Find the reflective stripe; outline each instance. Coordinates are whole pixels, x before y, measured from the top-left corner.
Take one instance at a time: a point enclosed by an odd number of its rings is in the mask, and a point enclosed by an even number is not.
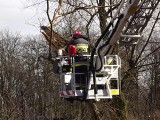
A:
[[[112,57],[109,57],[107,61],[107,64],[110,65],[112,63],[113,59]]]
[[[76,47],[77,53],[78,51],[83,52],[88,52],[88,45],[82,44],[77,44]]]
[[[110,92],[112,95],[119,95],[119,89],[111,89]]]
[[[77,64],[73,65],[77,67],[78,66],[86,65],[87,66],[89,64],[85,63],[87,64],[83,63],[79,63],[81,64]]]

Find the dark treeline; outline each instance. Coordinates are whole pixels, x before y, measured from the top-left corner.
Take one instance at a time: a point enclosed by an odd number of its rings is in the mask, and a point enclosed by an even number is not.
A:
[[[160,87],[160,69],[159,62],[160,64],[159,38],[156,32],[153,35],[145,50],[142,52],[144,53],[132,71],[128,72],[126,77],[122,79],[122,94],[117,97],[115,97],[111,100],[101,100],[100,102],[91,104],[91,102],[83,102],[75,101],[71,103],[65,100],[59,98],[59,75],[53,73],[52,70],[53,70],[51,62],[46,59],[48,55],[48,46],[42,36],[28,37],[23,37],[19,34],[14,34],[8,31],[1,31],[0,34],[0,102],[0,120],[49,120],[56,119],[73,120],[85,120],[96,119],[95,114],[98,114],[99,118],[103,120],[109,119],[112,120],[119,120],[118,111],[122,110],[121,106],[126,106],[122,109],[127,113],[123,119],[135,120],[142,119],[147,120],[145,119],[153,118],[157,120],[160,118],[160,97],[159,93]],[[121,55],[122,61],[122,78],[125,73],[129,65],[129,63],[125,53]],[[142,47],[145,43],[148,37],[145,37],[137,46],[136,51],[137,57],[141,51]],[[118,97],[124,98],[122,103],[122,101],[118,101]],[[122,53],[127,52],[122,49]]]

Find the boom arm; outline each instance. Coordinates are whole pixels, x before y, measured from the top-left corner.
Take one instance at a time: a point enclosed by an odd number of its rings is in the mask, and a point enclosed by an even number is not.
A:
[[[104,32],[97,41],[91,55],[91,60],[90,64],[92,73],[93,73],[94,91],[95,96],[97,96],[96,79],[95,75],[95,71],[101,71],[103,64],[102,57],[103,59],[105,55],[109,55],[112,51],[114,46],[121,37],[134,38],[139,38],[140,36],[141,35],[136,35],[141,33],[147,24],[154,10],[157,6],[159,2],[159,0],[150,1],[148,0],[128,0],[128,3],[127,3],[125,8],[124,9],[122,7],[122,4],[124,4],[124,0],[122,0],[121,4],[118,9],[117,12],[113,18]],[[138,31],[133,33],[135,34],[130,34],[122,35],[122,33],[125,28],[130,28],[129,24],[136,23],[136,21],[134,21],[134,17],[132,16],[136,16],[137,13],[135,12],[138,11],[139,12],[140,10],[144,12],[146,10],[147,12],[149,8],[149,10],[150,16],[147,16],[146,20],[147,19],[141,27],[143,29],[140,29],[140,27],[135,28],[134,32],[135,31]],[[96,52],[97,49],[98,46],[98,57],[99,57],[97,61],[95,61],[101,64],[101,65],[96,68],[93,61],[95,52]],[[146,8],[143,8],[143,5],[150,5],[152,6],[145,9]],[[102,46],[99,45],[101,41],[102,39],[106,42],[101,45]],[[112,24],[113,25],[115,25],[113,29],[110,31],[109,30]],[[116,19],[117,15],[119,15],[118,18],[117,22],[114,24],[114,22]],[[123,12],[121,14],[120,11],[122,8]],[[149,3],[150,4],[145,4],[145,2]],[[110,32],[110,34],[109,35],[105,33],[109,33]],[[139,17],[135,18],[138,19],[138,18]],[[139,18],[141,17],[140,15]],[[125,30],[128,31],[127,29]]]
[[[149,21],[151,17],[153,12],[159,3],[160,1],[158,0],[128,0],[128,3],[126,3],[126,7],[123,9],[122,7],[122,4],[124,4],[124,0],[123,0],[116,13],[108,26],[111,24],[112,24],[116,24],[107,37],[106,35],[104,34],[109,32],[109,28],[105,28],[108,29],[104,31],[105,33],[99,38],[102,39],[104,38],[105,43],[98,48],[98,51],[99,59],[103,65],[101,58],[102,60],[103,56],[111,54],[114,46],[117,42],[118,41],[120,40],[120,42],[123,41],[130,41],[134,39],[137,39],[141,37],[141,35],[140,35],[146,26]],[[117,17],[117,15],[119,15],[118,20],[114,23]],[[102,66],[102,64],[101,67],[97,68],[96,68],[99,72]],[[123,11],[120,15],[120,11],[122,8]],[[96,50],[91,53],[94,55]],[[100,39],[98,42],[99,45],[100,41]],[[96,48],[98,45],[94,48],[96,49]]]
[[[114,44],[115,45],[120,38],[121,36],[122,31],[124,28],[129,18],[137,11],[139,7],[138,5],[140,1],[141,0],[131,0],[131,1],[127,3],[125,8],[124,9],[122,13],[118,13],[120,14],[119,18],[119,22],[118,20],[117,23],[111,32],[111,33],[107,40],[107,43],[104,47],[102,44],[103,47],[100,52],[100,53],[102,56],[108,54],[112,52],[112,48]],[[116,18],[113,18],[113,22],[115,19]],[[123,7],[119,8],[122,9],[122,8]],[[117,17],[116,15],[115,17]]]
[[[114,46],[120,38],[121,33],[127,22],[130,17],[136,12],[139,7],[138,5],[139,5],[140,0],[131,0],[126,3],[125,2],[125,0],[122,0],[122,1],[117,11],[111,21],[108,25],[105,31],[104,32],[97,41],[93,50],[91,54],[91,61],[90,65],[92,70],[95,69],[93,64],[93,61],[94,55],[97,49],[97,46],[98,48],[98,50],[99,62],[97,62],[102,64],[96,68],[96,71],[100,71],[103,65],[102,60],[102,59],[106,54],[110,54],[111,53]],[[111,30],[109,35],[106,35],[106,33],[108,33],[111,26],[111,25],[115,25],[113,29]],[[99,45],[101,41],[103,38],[105,42],[105,43],[101,45],[101,46]],[[125,7],[124,9],[123,7],[124,5],[124,3],[126,5]],[[123,12],[121,13],[120,13],[122,10],[123,9]],[[118,16],[118,21],[117,19]],[[99,46],[100,46],[99,48],[98,45]]]

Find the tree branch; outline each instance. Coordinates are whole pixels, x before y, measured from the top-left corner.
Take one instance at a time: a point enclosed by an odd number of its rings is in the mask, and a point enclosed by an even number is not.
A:
[[[137,63],[139,63],[146,59],[146,58],[155,52],[160,49],[160,46],[147,55],[142,59]]]
[[[48,58],[51,58],[51,46],[52,42],[51,44],[52,36],[52,23],[49,13],[49,8],[50,8],[49,4],[49,0],[45,1],[47,2],[47,11],[46,11],[48,19],[50,24],[51,30],[51,34],[49,40],[49,54]],[[44,34],[43,33],[43,35],[44,35]]]
[[[136,63],[137,65],[137,63],[145,49],[148,44],[152,34],[154,30],[156,24],[159,18],[160,12],[159,10],[159,12],[153,26],[150,33],[145,45],[143,47],[139,55],[135,61],[133,67]]]

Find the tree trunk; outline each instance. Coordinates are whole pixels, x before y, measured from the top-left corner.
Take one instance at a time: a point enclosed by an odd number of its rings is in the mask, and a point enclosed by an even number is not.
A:
[[[100,25],[101,33],[103,33],[104,29],[105,31],[107,21],[107,17],[105,7],[105,0],[101,0],[97,1],[99,3],[97,3],[99,7],[98,6],[98,10]]]

